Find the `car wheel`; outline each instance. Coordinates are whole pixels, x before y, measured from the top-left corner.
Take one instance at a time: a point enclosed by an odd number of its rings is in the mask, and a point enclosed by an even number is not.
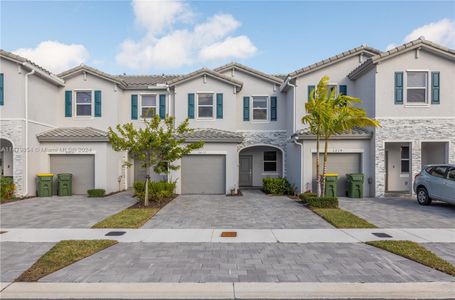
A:
[[[421,187],[417,188],[417,200],[420,205],[429,205],[431,204],[431,200],[429,196],[428,192],[425,187]]]

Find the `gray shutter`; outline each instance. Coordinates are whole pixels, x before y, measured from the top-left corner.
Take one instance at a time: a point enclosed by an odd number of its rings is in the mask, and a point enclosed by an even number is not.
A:
[[[277,98],[276,96],[272,96],[271,99],[271,121],[277,121]]]
[[[67,90],[66,92],[65,90],[65,117],[72,117],[72,92],[71,90]]]
[[[133,120],[137,120],[138,118],[138,95],[131,95],[131,119]]]
[[[403,72],[395,72],[395,104],[403,104]]]
[[[347,85],[339,85],[339,94],[342,95],[347,95]]]
[[[440,73],[438,72],[432,72],[431,75],[431,82],[432,86],[431,93],[431,103],[434,104],[440,104]]]
[[[217,95],[216,93],[217,113],[216,111],[217,119],[223,119],[223,95],[222,93],[218,93]]]
[[[0,105],[4,105],[4,74],[2,73],[0,73]]]
[[[314,89],[315,91],[315,85],[308,85],[308,100],[310,100],[310,96],[313,91]]]
[[[249,97],[243,97],[243,120],[245,121],[249,121],[250,119],[250,101]]]
[[[102,113],[102,102],[101,98],[102,96],[102,92],[100,90],[96,90],[95,93],[95,117],[101,117]]]
[[[193,93],[189,93],[188,96],[188,118],[190,119],[194,119],[194,95]]]
[[[162,94],[160,94],[159,97],[159,113],[160,119],[165,119],[166,113],[166,95]]]

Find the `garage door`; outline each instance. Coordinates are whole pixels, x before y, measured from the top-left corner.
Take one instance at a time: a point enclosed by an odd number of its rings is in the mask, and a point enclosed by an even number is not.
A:
[[[143,162],[136,160],[134,162],[134,181],[136,182],[141,181],[145,181],[145,177],[146,173],[145,168],[142,167],[143,163]],[[151,171],[150,180],[155,181],[161,181],[166,179],[165,175],[156,174],[153,170]]]
[[[346,178],[345,174],[352,173],[361,173],[361,153],[332,153],[328,155],[328,162],[327,173],[338,173],[339,175],[337,185],[337,196],[346,196]],[[316,154],[313,154],[313,190],[316,191]],[[321,154],[321,162],[320,171],[322,172],[323,157]]]
[[[225,155],[189,155],[182,158],[181,171],[181,184],[182,194],[225,194],[226,190],[225,167]]]
[[[73,183],[72,187],[73,191],[73,194],[86,194],[88,189],[94,189],[94,155],[50,155],[50,169],[51,173],[55,174],[64,173],[69,173],[73,174],[72,179]]]

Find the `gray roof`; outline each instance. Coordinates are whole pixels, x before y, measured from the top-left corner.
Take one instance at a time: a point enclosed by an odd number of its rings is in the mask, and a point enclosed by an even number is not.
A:
[[[116,77],[104,72],[92,67],[82,64],[80,65],[75,67],[61,73],[57,75],[64,79],[64,78],[72,76],[81,72],[86,72],[109,81],[113,82],[120,85],[121,87],[125,87],[125,83],[123,81]]]
[[[193,132],[182,135],[185,140],[189,142],[193,142],[202,141],[210,143],[241,143],[243,140],[243,135],[239,133],[228,131],[210,128],[198,128],[193,130]]]
[[[274,76],[260,71],[236,62],[232,62],[214,69],[214,71],[218,72],[222,72],[226,70],[235,69],[239,69],[244,71],[245,72],[255,76],[275,83],[280,84],[282,83],[283,79]]]
[[[146,89],[150,86],[154,86],[165,85],[170,81],[175,80],[183,75],[171,75],[163,74],[161,75],[122,75],[116,76],[117,79],[125,83],[127,89]]]
[[[43,67],[33,62],[28,59],[10,52],[0,49],[0,57],[3,57],[9,60],[17,63],[21,63],[24,66],[31,70],[35,70],[38,76],[40,76],[50,82],[57,85],[62,86],[64,85],[64,81],[56,75],[49,71]]]
[[[37,139],[41,142],[108,142],[108,136],[107,132],[97,129],[90,127],[62,127],[60,128],[56,128],[45,131],[37,135]]]
[[[216,78],[220,80],[238,87],[241,88],[243,84],[242,82],[234,79],[230,77],[226,76],[214,71],[207,68],[202,68],[200,69],[182,76],[180,76],[168,82],[169,85],[172,86],[192,79],[198,77],[202,75],[207,75]]]
[[[343,140],[362,139],[369,139],[372,137],[372,133],[366,129],[362,128],[355,128],[351,131],[353,132],[348,132],[338,135],[334,135],[331,139],[338,140],[345,139]],[[298,131],[292,135],[292,138],[299,140],[315,140],[316,136],[310,132],[308,128],[305,128]]]
[[[338,62],[361,53],[365,53],[371,56],[376,55],[381,53],[381,51],[377,49],[364,45],[354,48],[323,60],[305,67],[297,70],[293,72],[288,75],[289,77],[294,78],[321,68]]]
[[[424,39],[425,38],[421,37],[420,38],[404,44],[385,52],[383,52],[370,58],[355,69],[347,76],[352,80],[359,78],[363,74],[369,70],[374,67],[375,64],[381,61],[388,59],[405,52],[418,48],[424,48],[427,50],[437,54],[442,55],[452,60],[455,60],[455,50],[440,45]]]

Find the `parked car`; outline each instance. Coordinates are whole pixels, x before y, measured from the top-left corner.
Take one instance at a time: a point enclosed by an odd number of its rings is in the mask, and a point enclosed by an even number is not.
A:
[[[441,164],[439,165],[425,165],[422,169],[415,177],[413,188],[417,196],[417,200],[420,205],[430,205],[433,199],[443,201],[448,203],[455,204],[455,164]]]

